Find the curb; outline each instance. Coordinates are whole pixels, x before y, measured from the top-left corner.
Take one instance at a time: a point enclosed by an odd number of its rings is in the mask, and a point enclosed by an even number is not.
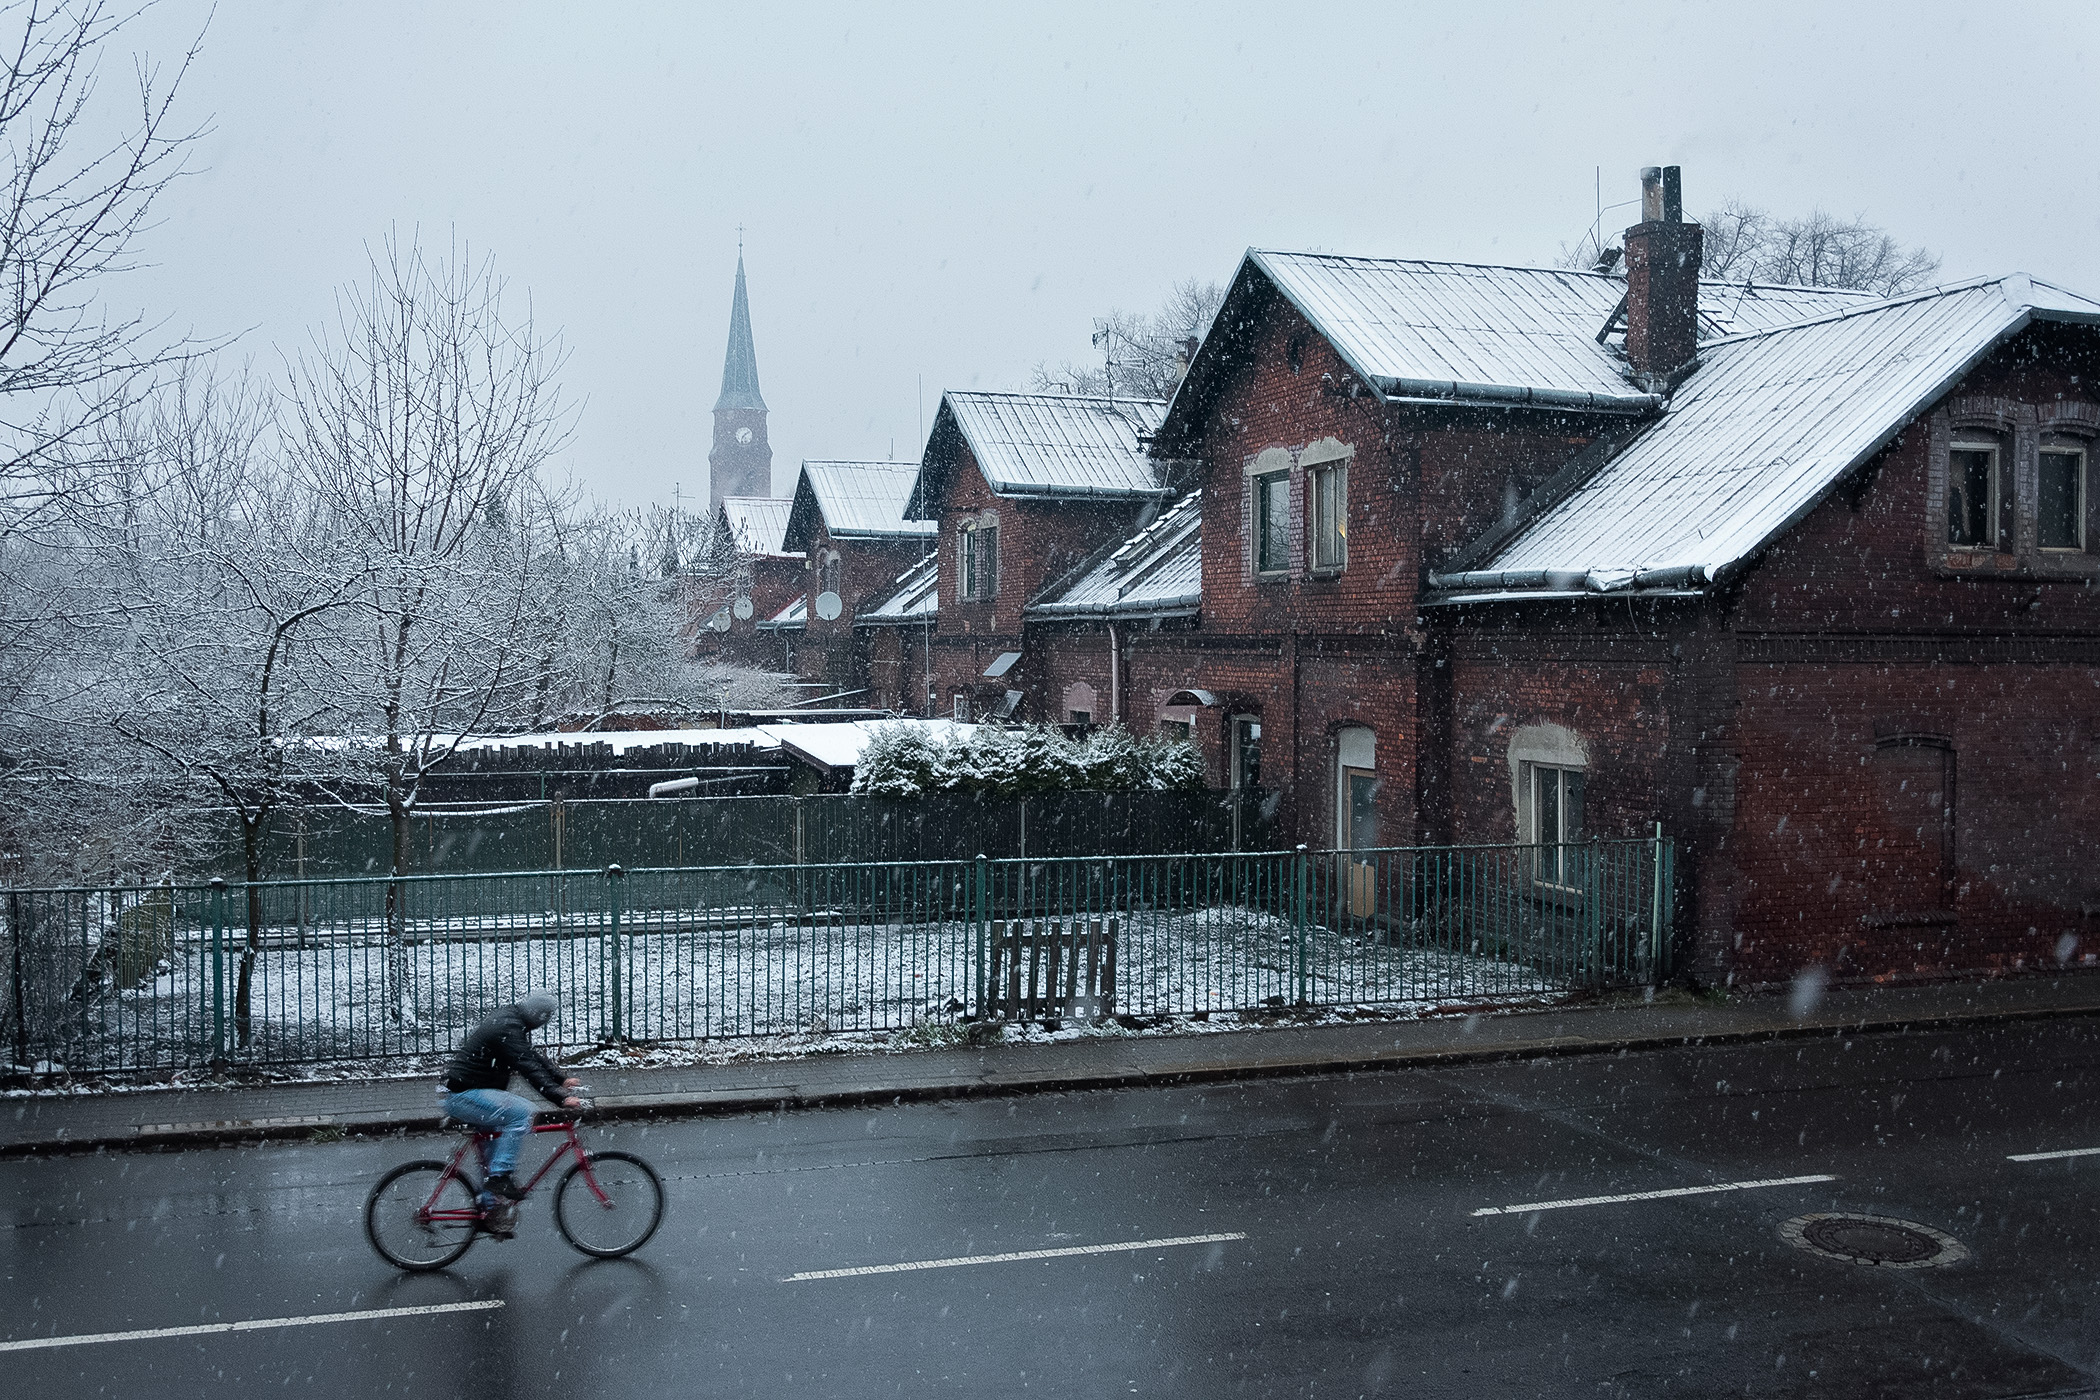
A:
[[[2100,1017],[2100,1003],[2081,1006],[2015,1009],[1781,1025],[1725,1031],[1601,1039],[1567,1036],[1472,1049],[1397,1050],[1383,1054],[1242,1063],[1158,1071],[1128,1068],[1019,1081],[976,1079],[914,1085],[808,1091],[797,1089],[624,1096],[603,1101],[591,1116],[602,1121],[671,1121],[756,1112],[897,1105],[967,1099],[1395,1071],[1410,1069],[1855,1035],[1875,1035],[1979,1025]],[[306,1114],[180,1124],[138,1125],[123,1133],[0,1144],[0,1160],[112,1151],[157,1151],[310,1138],[317,1130],[334,1129],[346,1136],[382,1136],[437,1131],[438,1116],[422,1112],[361,1115]]]

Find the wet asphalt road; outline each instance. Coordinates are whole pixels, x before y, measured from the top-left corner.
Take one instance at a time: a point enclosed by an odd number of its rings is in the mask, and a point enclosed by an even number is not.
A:
[[[359,1233],[362,1195],[381,1170],[450,1145],[434,1137],[0,1163],[0,1339],[74,1335],[486,1300],[501,1308],[0,1353],[9,1396],[131,1395],[706,1396],[1073,1395],[2011,1396],[2084,1393],[2100,1385],[2100,1155],[2021,1163],[2009,1155],[2100,1146],[2100,1021],[2067,1021],[1962,1033],[1797,1042],[1174,1090],[1082,1094],[594,1129],[594,1140],[643,1152],[666,1176],[670,1210],[660,1235],[631,1261],[592,1263],[565,1247],[536,1198],[514,1244],[480,1243],[449,1273],[407,1278],[378,1261]],[[1826,1260],[1782,1241],[1778,1227],[1799,1214],[1832,1209],[1901,1217],[1947,1231],[1971,1252],[1954,1266],[1901,1271]],[[794,1281],[793,1273],[1213,1234],[1242,1240]],[[1815,1174],[1835,1181],[1482,1216],[1485,1207]]]

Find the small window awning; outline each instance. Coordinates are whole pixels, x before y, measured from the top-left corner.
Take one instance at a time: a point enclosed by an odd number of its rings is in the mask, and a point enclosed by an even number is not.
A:
[[[1184,707],[1189,706],[1212,707],[1218,703],[1214,693],[1201,689],[1188,688],[1176,691],[1163,704],[1168,707]]]
[[[1005,677],[1016,663],[1021,659],[1022,652],[1017,651],[1001,653],[982,673],[986,679],[999,679]]]

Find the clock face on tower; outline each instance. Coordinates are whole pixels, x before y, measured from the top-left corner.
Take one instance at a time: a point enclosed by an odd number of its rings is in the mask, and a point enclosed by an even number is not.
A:
[[[737,442],[741,444],[748,444],[752,441],[753,433],[750,427],[741,427],[736,430],[735,437]]]

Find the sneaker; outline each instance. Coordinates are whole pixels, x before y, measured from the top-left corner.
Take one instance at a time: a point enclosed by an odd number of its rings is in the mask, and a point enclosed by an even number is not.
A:
[[[516,1208],[503,1200],[498,1199],[485,1206],[479,1227],[482,1232],[497,1240],[509,1240],[515,1237]]]
[[[486,1192],[509,1201],[516,1201],[523,1198],[524,1192],[515,1183],[509,1173],[489,1175],[484,1184]]]

